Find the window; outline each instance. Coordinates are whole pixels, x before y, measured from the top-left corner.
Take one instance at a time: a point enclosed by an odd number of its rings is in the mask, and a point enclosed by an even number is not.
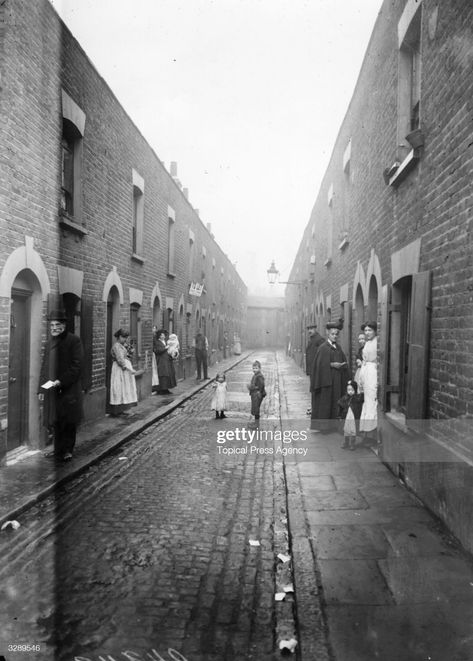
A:
[[[80,175],[81,157],[81,137],[72,123],[64,118],[61,146],[62,155],[61,172],[62,176],[61,185],[61,210],[73,220],[78,221],[80,217],[80,201],[81,179]]]
[[[129,342],[131,355],[130,360],[136,368],[139,364],[141,356],[141,328],[140,305],[136,303],[132,303],[130,306],[130,333]]]
[[[60,214],[64,223],[82,224],[82,164],[83,138],[85,127],[85,114],[66,92],[62,91],[62,113],[63,119],[61,141],[61,185]]]
[[[195,251],[195,245],[194,241],[190,239],[189,242],[189,265],[190,279],[193,280],[194,278],[194,273]]]
[[[333,233],[333,207],[334,191],[333,184],[331,184],[327,194],[329,211],[329,215],[327,219],[327,244],[326,259],[324,265],[328,268],[332,261],[332,255]]]
[[[133,253],[137,254],[141,251],[138,246],[138,238],[140,223],[140,203],[142,200],[142,194],[140,190],[135,186],[133,188],[133,226],[132,245]]]
[[[134,256],[138,257],[142,254],[143,248],[143,237],[144,215],[144,180],[133,168],[132,173],[133,197],[133,214],[132,237],[132,251]]]
[[[399,61],[398,115],[398,144],[410,151],[410,146],[405,137],[416,129],[420,128],[421,92],[421,11],[422,7],[421,0],[408,0],[398,25]],[[405,152],[400,155],[405,156]]]
[[[175,265],[174,257],[175,251],[175,214],[174,210],[170,207],[168,207],[168,254],[167,275],[172,277],[176,274],[174,273]]]
[[[72,137],[67,135],[68,133],[67,128],[63,127],[62,148],[62,171],[61,194],[61,207],[68,215],[73,216],[74,212],[74,206],[73,202],[74,192],[74,141]]]
[[[382,361],[383,405],[385,410],[403,417],[409,427],[416,428],[416,421],[425,418],[427,413],[428,383],[428,355],[430,324],[430,306],[431,276],[430,272],[422,272],[401,277],[391,288],[383,287],[383,296],[381,326],[382,342],[381,351]]]

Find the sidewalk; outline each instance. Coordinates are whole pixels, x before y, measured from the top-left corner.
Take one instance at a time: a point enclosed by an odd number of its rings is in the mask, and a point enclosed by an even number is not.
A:
[[[324,435],[307,432],[307,441],[296,444],[308,450],[306,456],[298,455],[286,457],[289,513],[302,660],[316,658],[320,661],[367,661],[378,659],[385,661],[418,661],[431,659],[465,661],[473,659],[473,572],[472,559],[446,529],[391,472],[370,449],[359,447],[353,452],[341,450],[342,435],[335,433]],[[307,429],[310,423],[305,411],[310,402],[307,378],[296,364],[281,353],[278,357],[283,429]]]
[[[18,460],[0,468],[0,526],[4,521],[17,519],[23,511],[49,495],[60,485],[77,475],[143,430],[168,414],[210,383],[219,371],[227,371],[247,358],[252,353],[248,351],[239,356],[233,356],[209,367],[208,372],[209,380],[197,382],[192,376],[180,382],[170,395],[152,395],[138,402],[137,406],[130,409],[130,416],[117,418],[107,415],[94,421],[85,423],[79,427],[73,461],[63,464],[47,458],[40,452],[18,455]]]

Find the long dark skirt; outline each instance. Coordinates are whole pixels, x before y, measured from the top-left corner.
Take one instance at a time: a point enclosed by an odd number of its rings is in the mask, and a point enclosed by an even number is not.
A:
[[[337,412],[338,414],[338,399],[334,394],[333,386],[329,386],[318,390],[312,394],[311,428],[326,432],[338,430]]]

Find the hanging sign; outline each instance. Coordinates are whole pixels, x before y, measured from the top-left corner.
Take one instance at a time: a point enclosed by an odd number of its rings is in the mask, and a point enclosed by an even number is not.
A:
[[[189,291],[189,295],[200,297],[202,294],[204,287],[204,285],[196,282],[192,282],[190,285]]]

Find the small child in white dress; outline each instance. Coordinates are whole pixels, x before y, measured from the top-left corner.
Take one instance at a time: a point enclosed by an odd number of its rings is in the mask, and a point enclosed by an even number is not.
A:
[[[221,419],[226,418],[224,412],[227,407],[227,387],[226,378],[224,374],[218,373],[216,379],[213,385],[214,391],[211,403],[211,408],[215,411],[215,415],[216,419],[221,418]]]

